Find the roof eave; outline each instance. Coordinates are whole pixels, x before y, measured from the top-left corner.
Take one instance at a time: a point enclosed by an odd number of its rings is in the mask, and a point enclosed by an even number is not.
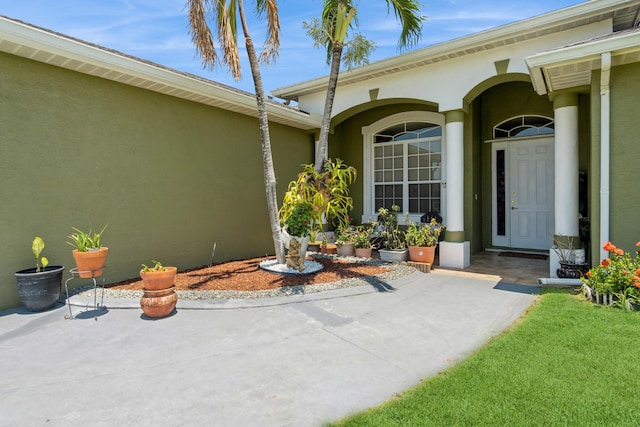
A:
[[[458,57],[464,54],[471,53],[476,49],[495,43],[507,44],[524,36],[553,28],[561,28],[581,19],[615,10],[627,5],[638,4],[637,0],[601,0],[583,3],[527,19],[424,48],[401,55],[375,62],[340,74],[339,84],[344,85],[357,80],[374,77],[383,70],[395,69],[400,70],[415,67],[417,62],[425,62],[432,58]],[[299,96],[325,90],[328,80],[327,76],[279,88],[271,92],[278,98],[298,101]]]
[[[592,70],[599,68],[599,61],[602,54],[610,51],[614,57],[628,54],[634,52],[640,52],[640,30],[630,33],[618,35],[614,33],[610,37],[586,42],[581,44],[575,45],[540,53],[526,58],[526,62],[532,77],[532,82],[537,93],[543,95],[555,91],[552,79],[547,71],[550,67],[556,67],[588,63],[597,65],[591,67]],[[589,84],[585,80],[582,84]]]
[[[110,50],[5,17],[0,16],[0,51],[87,74],[154,91],[229,110],[253,117],[258,117],[255,95],[241,91],[212,81]],[[269,120],[306,130],[318,128],[320,124],[317,119],[305,113],[275,102],[267,102]]]

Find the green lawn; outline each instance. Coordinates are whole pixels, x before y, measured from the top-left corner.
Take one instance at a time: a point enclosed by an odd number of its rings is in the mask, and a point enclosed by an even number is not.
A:
[[[482,426],[550,426],[561,425],[584,426],[640,426],[640,313],[593,305],[566,291],[547,291],[518,325],[496,339],[467,360],[437,377],[422,383],[402,396],[383,405],[335,424],[339,426]]]

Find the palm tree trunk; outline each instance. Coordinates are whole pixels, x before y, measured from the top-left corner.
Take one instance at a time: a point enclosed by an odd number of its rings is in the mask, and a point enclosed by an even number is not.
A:
[[[264,91],[256,52],[249,31],[245,15],[243,1],[238,0],[238,4],[250,66],[252,72],[256,94],[260,133],[262,145],[263,167],[267,203],[276,259],[281,264],[285,264],[284,248],[278,214],[278,206],[275,175],[270,140],[269,125]]]
[[[319,140],[315,158],[314,168],[317,172],[321,172],[325,162],[328,160],[328,141],[333,104],[336,92],[339,74],[342,53],[344,46],[342,42],[334,42],[332,50],[332,56],[331,67],[324,109],[323,118],[321,126]]]

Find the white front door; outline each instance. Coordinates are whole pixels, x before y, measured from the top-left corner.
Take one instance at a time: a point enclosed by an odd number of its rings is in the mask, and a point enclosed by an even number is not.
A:
[[[521,249],[548,249],[550,237],[554,229],[554,146],[552,137],[520,138],[492,144],[493,202],[493,245]]]

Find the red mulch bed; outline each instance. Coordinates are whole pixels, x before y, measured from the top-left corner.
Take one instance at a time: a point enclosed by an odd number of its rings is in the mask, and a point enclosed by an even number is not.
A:
[[[320,258],[314,258],[314,260],[323,264],[324,269],[314,274],[306,275],[284,275],[261,270],[258,264],[265,258],[256,258],[246,260],[232,261],[178,273],[176,280],[176,290],[220,290],[253,291],[274,289],[287,286],[306,285],[329,283],[345,279],[378,275],[390,271],[390,269],[382,267],[360,263],[352,263],[339,260]],[[136,278],[106,286],[111,289],[134,290],[139,290],[143,289],[142,279]]]

